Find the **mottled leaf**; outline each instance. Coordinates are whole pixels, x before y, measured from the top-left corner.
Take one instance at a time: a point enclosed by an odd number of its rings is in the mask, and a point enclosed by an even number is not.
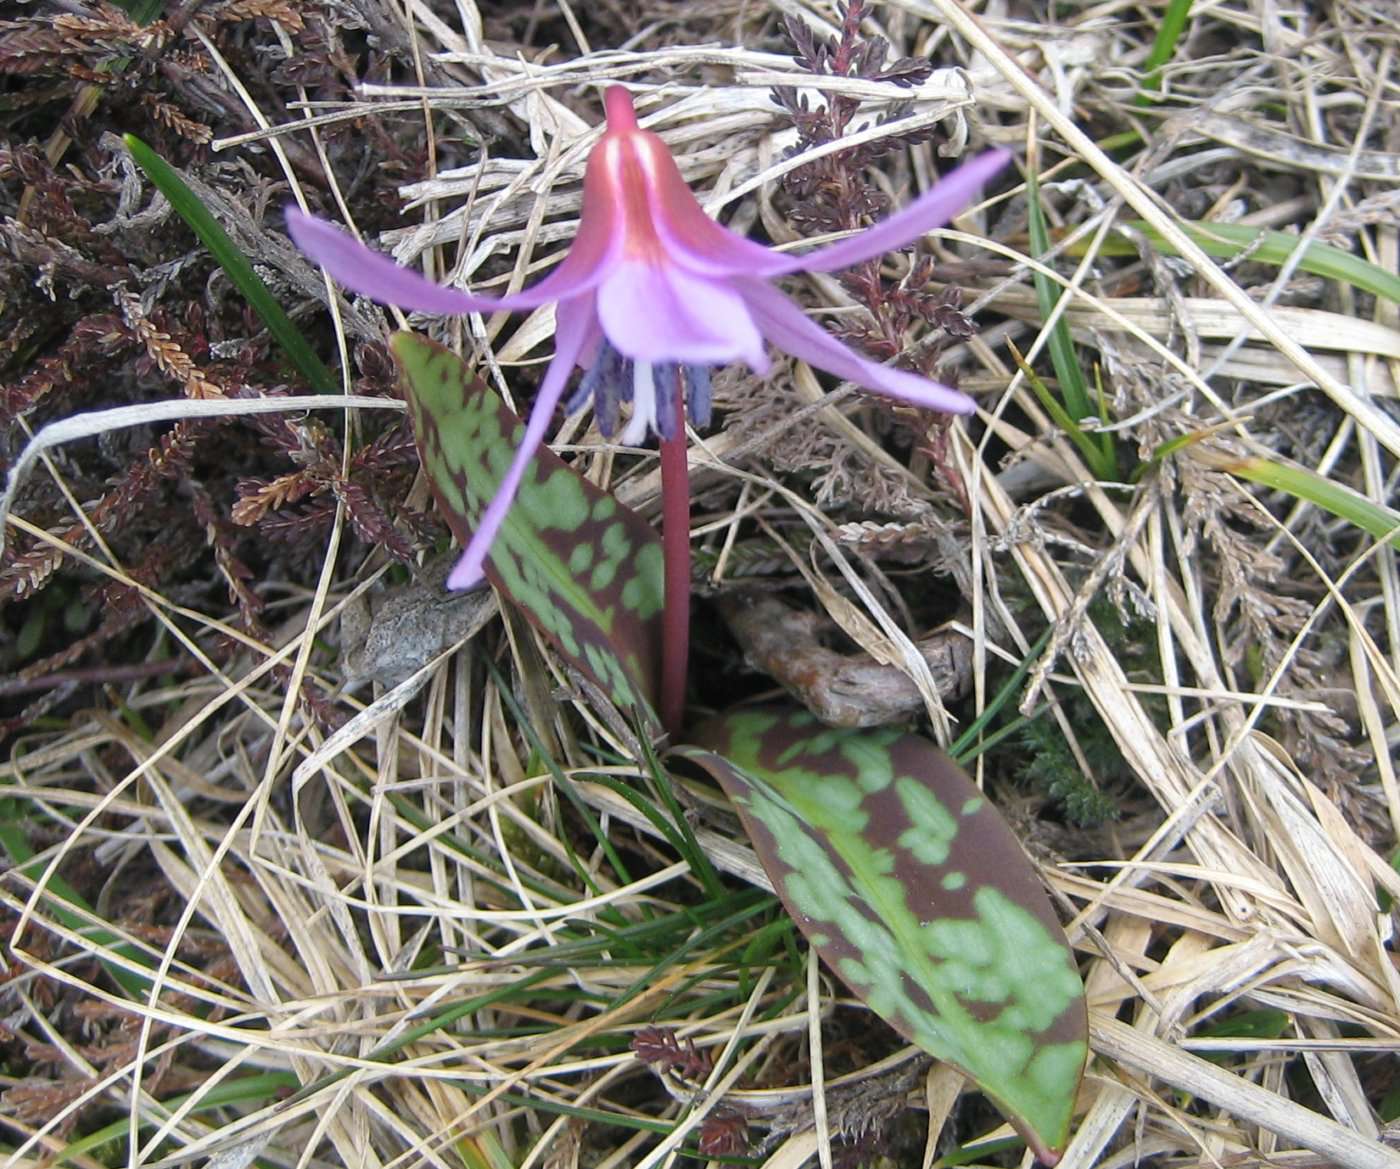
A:
[[[1087,1055],[1087,1021],[1083,987],[1062,929],[1025,854],[1006,823],[957,765],[925,739],[891,729],[830,729],[803,712],[774,707],[732,711],[704,725],[690,738],[702,749],[680,749],[717,778],[735,804],[775,889],[810,942],[859,997],[906,1038],[967,1073],[1012,1121],[1041,1160],[1053,1165],[1066,1145],[1074,1099]]]
[[[543,447],[531,463],[486,564],[486,576],[568,660],[594,682],[625,712],[635,708],[650,718],[655,701],[659,663],[663,559],[659,538],[647,522],[585,479]],[[453,352],[414,334],[400,331],[390,343],[402,371],[419,453],[439,508],[458,540],[465,545],[485,506],[499,486],[525,429],[518,417]]]

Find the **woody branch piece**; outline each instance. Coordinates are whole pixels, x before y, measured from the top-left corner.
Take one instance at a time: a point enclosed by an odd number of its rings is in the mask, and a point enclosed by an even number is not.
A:
[[[830,630],[829,624],[816,614],[792,608],[771,594],[742,588],[722,595],[717,601],[721,613],[752,666],[772,676],[824,724],[845,727],[878,726],[905,720],[923,709],[923,700],[913,680],[895,666],[881,664],[865,653],[841,654],[822,644],[822,636]],[[947,701],[964,696],[970,686],[972,645],[967,637],[946,625],[914,643],[928,664],[939,693]]]

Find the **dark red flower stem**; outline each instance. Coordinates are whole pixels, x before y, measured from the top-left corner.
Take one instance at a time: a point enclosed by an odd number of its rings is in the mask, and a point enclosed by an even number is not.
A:
[[[674,438],[660,438],[660,462],[662,482],[662,534],[664,558],[664,605],[662,618],[661,717],[663,726],[675,742],[682,731],[688,666],[691,586],[690,497],[683,393],[678,378],[676,412],[677,426]]]

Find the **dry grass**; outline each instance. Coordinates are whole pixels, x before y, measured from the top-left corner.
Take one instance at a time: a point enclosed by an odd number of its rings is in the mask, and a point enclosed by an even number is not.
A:
[[[1212,260],[1175,226],[1177,216],[1295,229],[1397,269],[1400,142],[1393,8],[1349,2],[1295,12],[1260,0],[1199,4],[1158,106],[1134,104],[1133,83],[1162,14],[1156,5],[1041,6],[890,0],[870,14],[898,53],[932,57],[940,68],[913,90],[859,79],[819,83],[792,61],[778,13],[832,31],[830,3],[654,3],[655,24],[556,0],[509,20],[506,5],[365,2],[409,62],[347,104],[271,109],[266,86],[229,68],[214,80],[260,129],[214,141],[217,161],[269,150],[298,198],[319,159],[313,202],[383,223],[381,196],[338,187],[363,141],[319,136],[348,120],[380,119],[427,151],[427,176],[402,186],[409,224],[381,235],[402,260],[487,286],[533,278],[572,236],[583,159],[596,134],[597,83],[625,79],[710,211],[785,243],[798,240],[778,179],[806,162],[769,96],[775,85],[848,92],[911,120],[870,126],[866,140],[930,128],[950,150],[1004,143],[1037,171],[1063,252],[1053,270],[1027,256],[1023,185],[1009,184],[932,245],[958,276],[982,333],[944,354],[986,410],[971,426],[898,437],[854,395],[833,397],[802,367],[770,409],[738,373],[717,386],[736,425],[695,441],[696,522],[723,571],[750,516],[788,540],[774,555],[857,645],[910,673],[938,738],[974,717],[1044,629],[1054,631],[1021,705],[1058,721],[1072,758],[1115,793],[1124,817],[1094,831],[1074,829],[1041,794],[1017,794],[1014,739],[978,756],[975,767],[1017,822],[1060,903],[1090,991],[1094,1047],[1066,1169],[1135,1163],[1400,1166],[1381,1129],[1400,1108],[1400,979],[1393,957],[1400,800],[1392,757],[1400,706],[1400,585],[1393,551],[1305,504],[1258,492],[1185,453],[1129,486],[1097,482],[1015,369],[1007,338],[1048,373],[1031,271],[1052,271],[1085,368],[1100,366],[1125,469],[1167,440],[1210,426],[1230,449],[1278,452],[1386,503],[1400,452],[1398,306],[1298,270]],[[638,775],[627,731],[602,721],[522,624],[481,610],[398,687],[352,688],[337,618],[384,574],[383,557],[345,555],[352,536],[343,500],[310,574],[285,581],[262,637],[228,611],[151,589],[95,531],[85,551],[28,521],[22,498],[6,535],[137,592],[165,653],[195,663],[181,681],[111,684],[12,740],[2,776],[36,858],[0,885],[10,939],[4,1117],[16,1167],[51,1163],[209,1165],[654,1166],[744,1114],[765,1165],[800,1165],[898,1100],[902,1164],[1005,1133],[945,1069],[915,1067],[796,952],[743,837],[712,808],[693,811],[699,843],[727,880],[717,894],[603,777]],[[871,517],[934,549],[961,593],[974,646],[972,700],[945,711],[900,605],[838,536]],[[435,322],[504,388],[528,386],[553,331],[544,309],[525,319]],[[660,488],[654,463],[617,458],[581,424],[561,434],[590,474],[645,511]],[[651,1022],[677,1028],[706,1055],[669,1095],[627,1046]],[[1105,255],[1109,226],[1143,218],[1185,257]],[[889,156],[886,181],[896,201],[929,181],[937,156],[927,143]],[[816,484],[781,469],[777,438],[845,470]],[[336,320],[343,347],[380,340],[380,318],[362,304]],[[811,305],[851,309],[848,288],[822,277],[799,289]],[[87,894],[92,917],[52,896],[61,877]],[[309,680],[337,718],[310,718],[300,696]],[[68,465],[45,456],[33,477],[63,489]],[[761,927],[776,942],[750,969],[744,947]],[[463,135],[495,137],[478,157]],[[828,1060],[809,1062],[814,1029]]]

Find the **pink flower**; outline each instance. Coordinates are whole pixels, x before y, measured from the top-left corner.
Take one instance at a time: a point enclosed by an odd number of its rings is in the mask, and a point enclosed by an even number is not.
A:
[[[576,364],[587,370],[567,408],[594,401],[600,429],[607,436],[616,424],[619,400],[633,404],[622,441],[636,445],[650,429],[668,438],[676,435],[676,387],[680,386],[697,427],[709,422],[709,367],[741,359],[758,375],[770,367],[765,341],[836,376],[921,408],[958,413],[974,411],[972,399],[945,385],[862,358],[815,324],[769,281],[786,273],[835,271],[904,246],[951,219],[1010,158],[1006,151],[987,151],[941,179],[935,188],[904,209],[857,235],[803,256],[780,253],[739,236],[708,217],[695,199],[660,137],[639,127],[628,91],[616,85],[606,92],[607,127],[587,162],[579,232],[563,263],[534,286],[513,295],[488,298],[437,285],[358,243],[338,228],[294,208],[287,211],[288,228],[296,244],[346,287],[381,302],[430,313],[494,312],[556,304],[556,352],[540,386],[520,448],[447,585],[468,588],[481,580],[482,565],[532,455],[541,443]]]

